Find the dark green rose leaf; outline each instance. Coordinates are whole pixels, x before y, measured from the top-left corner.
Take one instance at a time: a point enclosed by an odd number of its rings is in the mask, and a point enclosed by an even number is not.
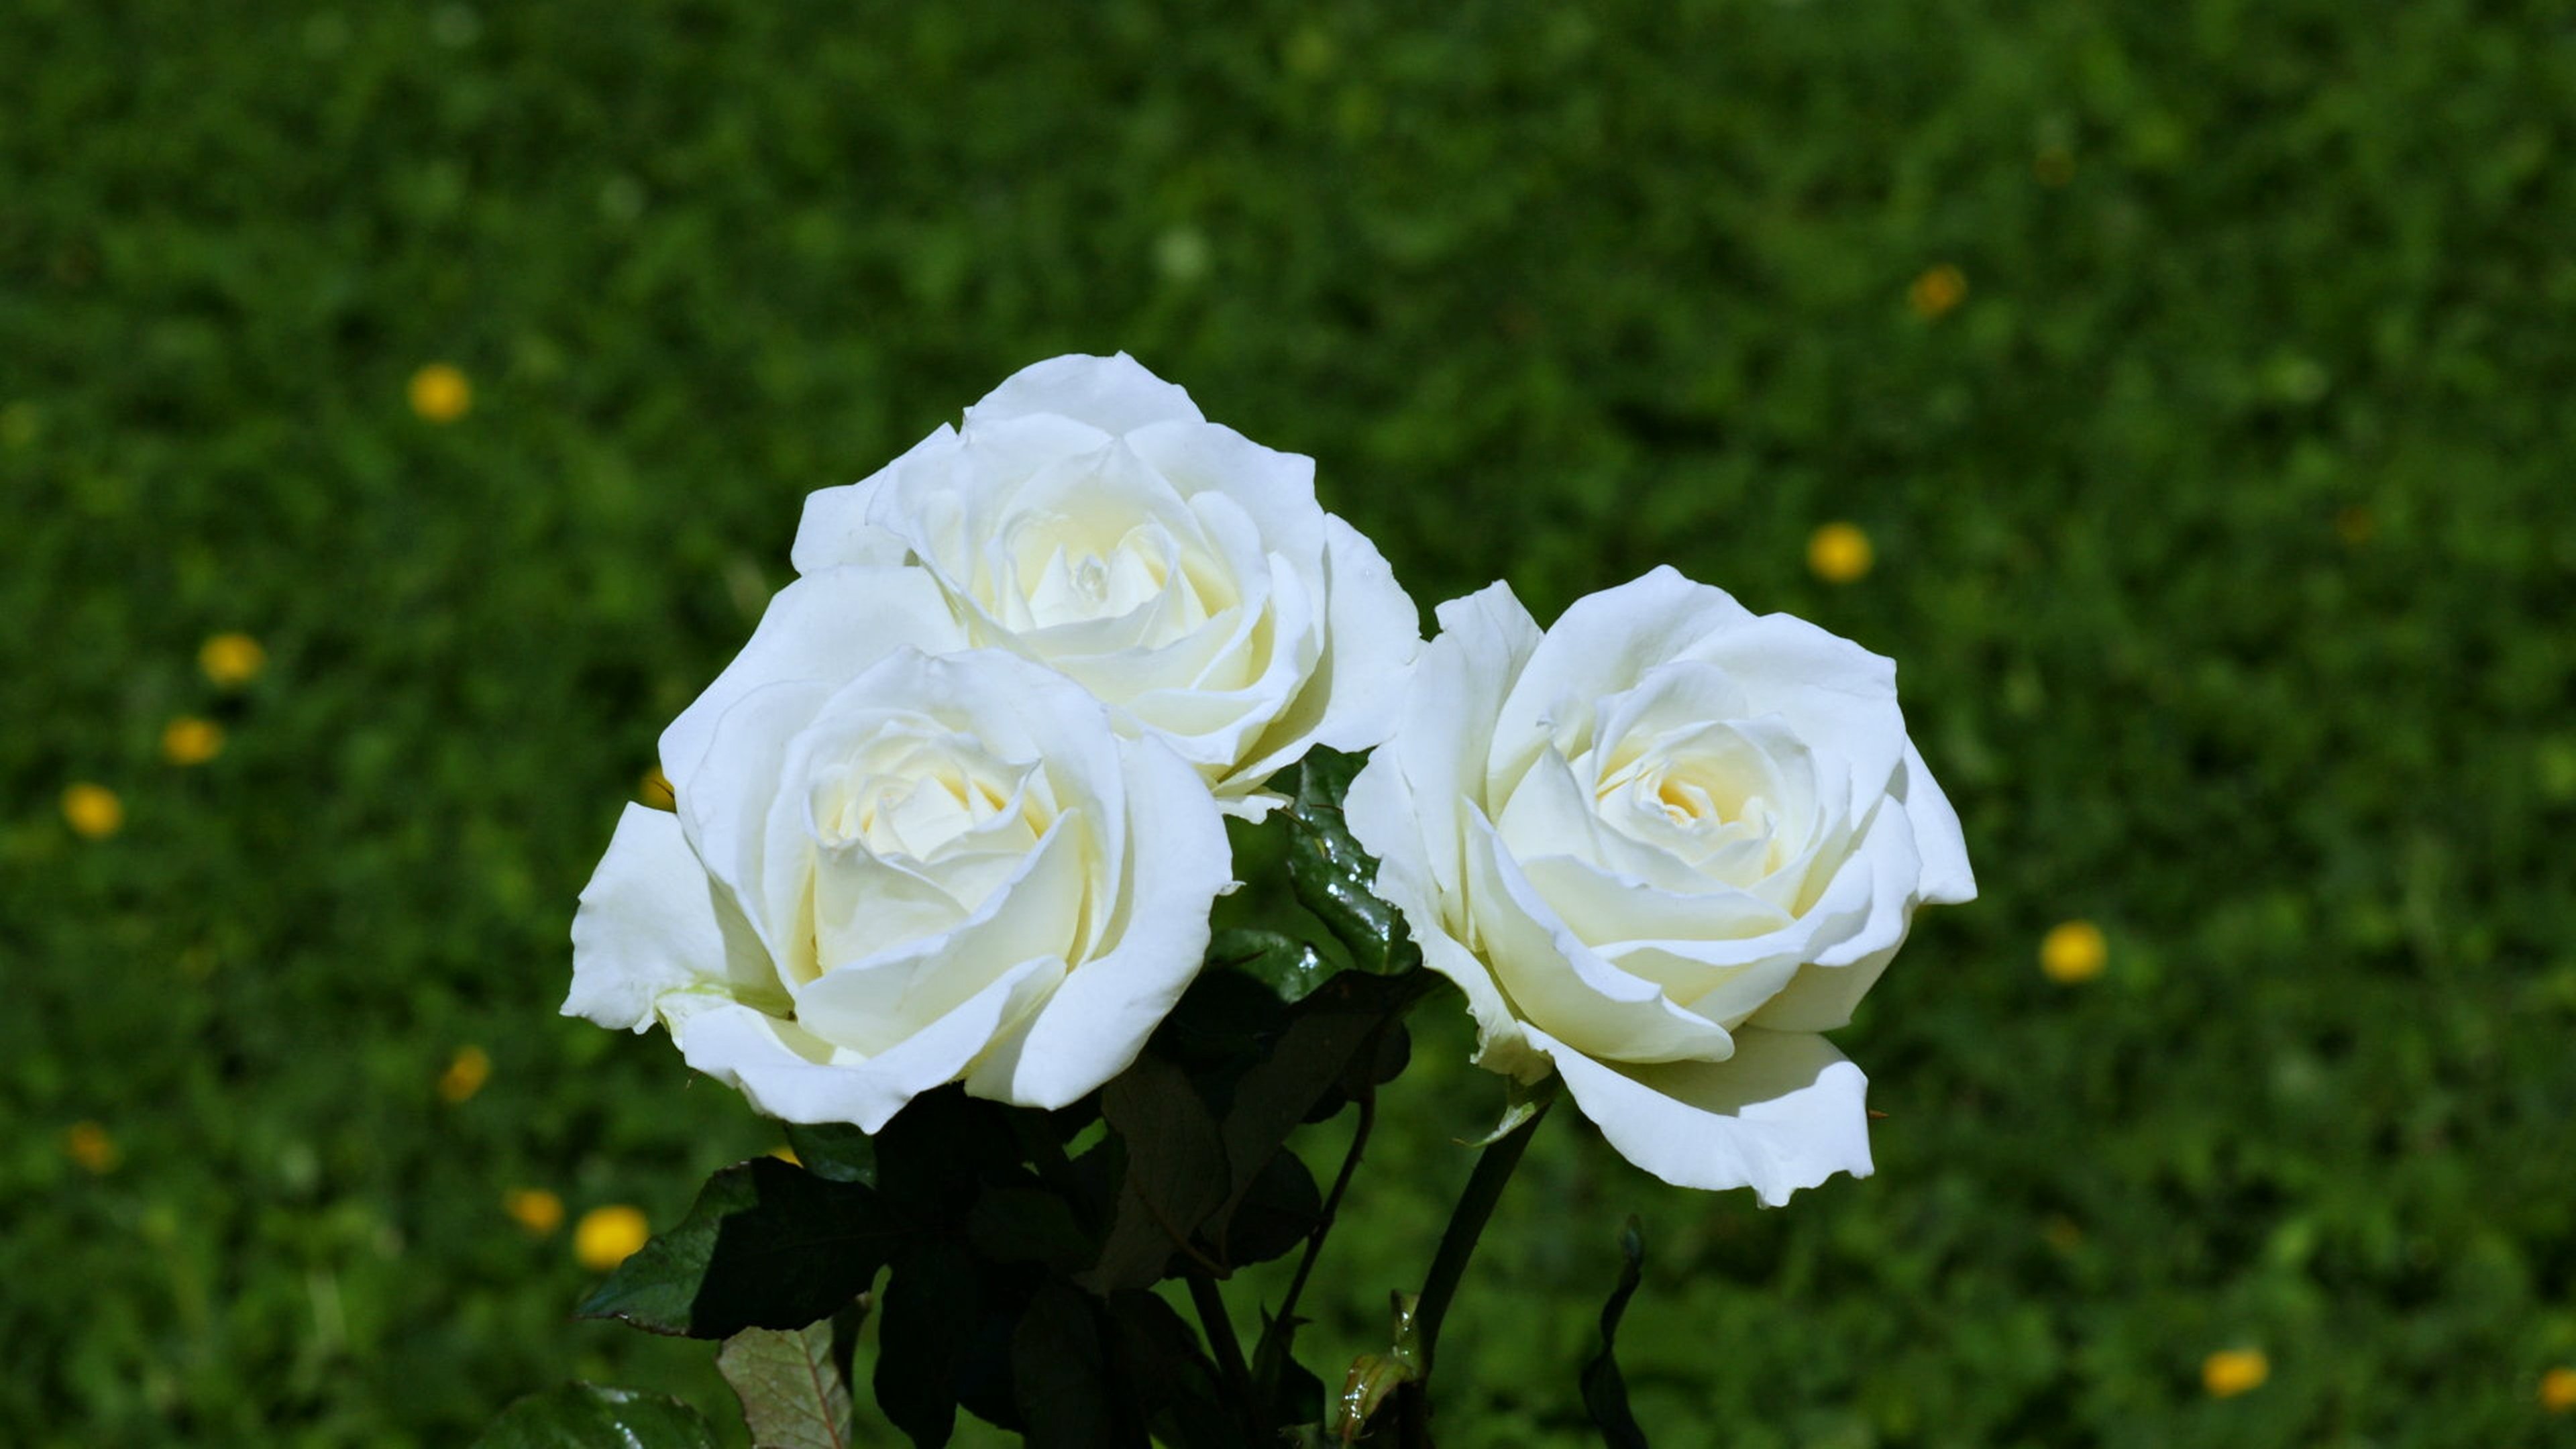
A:
[[[881,1413],[920,1449],[941,1449],[952,1437],[959,1390],[984,1312],[979,1265],[961,1244],[935,1238],[910,1247],[896,1263],[879,1298],[879,1349],[872,1384]]]
[[[1312,945],[1278,932],[1252,929],[1229,929],[1216,932],[1205,958],[1209,971],[1234,971],[1261,983],[1283,1004],[1293,1004],[1310,994],[1333,970]]]
[[[1218,1219],[1224,1221],[1248,1190],[1253,1179],[1299,1124],[1312,1120],[1327,1098],[1336,1095],[1357,1053],[1377,1051],[1377,1034],[1412,1006],[1434,979],[1425,971],[1389,979],[1347,972],[1334,977],[1297,1005],[1288,1027],[1265,1059],[1244,1073],[1232,1096],[1223,1124],[1224,1157],[1231,1166],[1229,1194]]]
[[[1364,758],[1319,747],[1309,752],[1301,769],[1297,796],[1283,814],[1292,827],[1288,853],[1289,878],[1297,900],[1334,932],[1359,969],[1378,974],[1396,974],[1410,969],[1421,960],[1394,908],[1372,891],[1377,864],[1349,833],[1341,805],[1350,782],[1365,762]]]
[[[1187,1073],[1150,1051],[1102,1090],[1103,1117],[1125,1145],[1126,1173],[1112,1225],[1097,1267],[1084,1278],[1086,1286],[1105,1294],[1156,1282],[1174,1250],[1187,1250],[1197,1226],[1229,1198],[1230,1181],[1225,1140]]]
[[[876,1181],[876,1151],[874,1139],[852,1124],[788,1124],[785,1129],[788,1145],[808,1172],[831,1181],[854,1182],[874,1186]]]
[[[1216,1370],[1197,1334],[1165,1300],[1150,1291],[1117,1292],[1107,1300],[1109,1324],[1108,1346],[1123,1383],[1136,1395],[1153,1435],[1165,1444],[1193,1446],[1233,1446],[1242,1442],[1242,1425],[1227,1402]]]
[[[986,1182],[1010,1176],[1020,1164],[1023,1149],[1010,1117],[1013,1108],[966,1096],[961,1086],[952,1084],[914,1098],[874,1137],[876,1187],[889,1207],[912,1226],[933,1229],[953,1226],[968,1210]]]
[[[1015,1327],[1011,1356],[1014,1392],[1029,1449],[1106,1449],[1143,1442],[1142,1425],[1131,1422],[1135,1407],[1114,1393],[1094,1299],[1062,1282],[1052,1282],[1039,1289]]]
[[[697,1411],[674,1398],[577,1382],[520,1399],[503,1412],[475,1442],[474,1449],[716,1449],[718,1440]]]
[[[717,1353],[717,1366],[740,1399],[756,1449],[846,1449],[851,1442],[852,1396],[835,1351],[835,1322],[826,1318],[800,1330],[747,1329],[726,1340]]]
[[[723,1339],[748,1328],[797,1329],[834,1313],[867,1287],[904,1236],[875,1193],[863,1184],[831,1181],[765,1156],[724,1169],[711,1178],[683,1220],[625,1261],[578,1309],[581,1316],[620,1319],[651,1332]]]
[[[985,1259],[1002,1264],[1036,1264],[1067,1276],[1089,1267],[1098,1257],[1100,1246],[1083,1233],[1073,1208],[1063,1197],[1032,1185],[991,1189],[978,1199],[966,1223],[968,1241]]]
[[[1225,1254],[1230,1267],[1271,1260],[1303,1244],[1319,1223],[1322,1210],[1321,1196],[1309,1168],[1294,1152],[1285,1149],[1275,1152],[1255,1177],[1226,1227]]]
[[[1639,1221],[1633,1214],[1626,1221],[1617,1237],[1623,1262],[1617,1283],[1600,1316],[1602,1348],[1581,1373],[1583,1403],[1609,1449],[1648,1449],[1648,1442],[1632,1414],[1623,1377],[1614,1359],[1615,1337],[1624,1312],[1642,1277],[1643,1247]]]

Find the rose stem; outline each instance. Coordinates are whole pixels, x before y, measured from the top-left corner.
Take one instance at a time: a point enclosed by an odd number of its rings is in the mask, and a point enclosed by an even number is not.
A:
[[[1256,1360],[1266,1360],[1271,1352],[1273,1338],[1283,1341],[1294,1332],[1294,1312],[1361,1159],[1373,1125],[1375,1106],[1375,1085],[1365,1087],[1358,1098],[1359,1116],[1351,1142],[1278,1311],[1269,1324],[1256,1351]]]
[[[1536,1129],[1553,1104],[1560,1079],[1551,1075],[1535,1089],[1535,1111],[1508,1134],[1490,1144],[1480,1154],[1443,1235],[1415,1310],[1414,1324],[1420,1377],[1403,1392],[1408,1408],[1427,1414],[1425,1395],[1442,1322],[1482,1232]]]
[[[1254,1443],[1262,1439],[1264,1414],[1259,1409],[1242,1349],[1221,1295],[1214,1281],[1202,1270],[1193,1266],[1185,1275],[1193,1304],[1201,1320],[1206,1338],[1254,1436]]]

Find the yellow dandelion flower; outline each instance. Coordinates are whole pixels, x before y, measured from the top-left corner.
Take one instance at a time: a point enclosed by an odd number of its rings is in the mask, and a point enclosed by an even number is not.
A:
[[[61,809],[66,821],[77,834],[92,840],[103,840],[117,833],[125,820],[121,799],[111,790],[91,782],[77,782],[66,788],[61,799]]]
[[[2576,1367],[2560,1366],[2551,1368],[2542,1377],[2539,1389],[2540,1402],[2547,1411],[2554,1413],[2567,1413],[2576,1410]]]
[[[265,651],[258,641],[243,633],[227,632],[210,637],[202,645],[198,655],[200,668],[208,680],[220,688],[235,689],[247,684],[260,673],[265,663]]]
[[[575,1227],[573,1248],[577,1259],[589,1271],[601,1273],[610,1272],[643,1246],[651,1235],[645,1214],[631,1205],[615,1204],[595,1208],[585,1213]]]
[[[676,809],[675,793],[664,771],[657,764],[649,767],[640,778],[638,792],[641,802],[654,809],[668,811]]]
[[[2107,961],[2107,942],[2099,928],[2089,921],[2073,920],[2054,926],[2044,937],[2040,949],[2040,963],[2045,976],[2059,984],[2072,985],[2092,980],[2104,971]]]
[[[170,764],[184,767],[207,763],[222,751],[225,739],[221,726],[200,717],[182,716],[171,721],[164,729],[161,740],[162,757]]]
[[[2261,1386],[2269,1377],[2269,1359],[2258,1349],[2234,1349],[2213,1353],[2204,1361],[2202,1372],[2204,1387],[2213,1398],[2228,1398],[2243,1394]]]
[[[514,1188],[504,1194],[502,1205],[506,1214],[533,1235],[542,1237],[550,1234],[560,1226],[565,1214],[564,1204],[558,1195],[545,1189],[529,1188]]]
[[[422,366],[410,379],[408,393],[411,408],[421,419],[438,424],[452,423],[463,417],[472,407],[472,387],[464,374],[454,366],[441,362]]]
[[[483,1049],[470,1045],[458,1049],[440,1076],[437,1085],[440,1096],[450,1103],[462,1103],[477,1094],[487,1082],[491,1071],[491,1060]]]
[[[99,1122],[83,1120],[65,1129],[63,1140],[64,1151],[78,1166],[95,1175],[102,1175],[113,1170],[121,1160],[121,1150],[103,1126]]]
[[[1955,265],[1944,263],[1929,268],[1915,279],[1909,288],[1908,299],[1913,311],[1927,320],[1939,318],[1956,308],[1965,298],[1968,288],[1963,272]]]
[[[1866,533],[1851,523],[1838,521],[1825,524],[1814,531],[1808,542],[1807,561],[1811,572],[1828,583],[1843,584],[1858,580],[1870,571],[1874,562],[1874,549]]]

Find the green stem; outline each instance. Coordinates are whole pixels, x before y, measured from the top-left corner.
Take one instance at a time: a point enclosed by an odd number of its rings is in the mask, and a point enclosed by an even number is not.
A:
[[[1221,1294],[1213,1279],[1194,1267],[1185,1274],[1189,1292],[1211,1350],[1235,1400],[1240,1414],[1255,1443],[1261,1440],[1263,1419],[1243,1352]]]
[[[1372,1130],[1375,1112],[1375,1085],[1364,1088],[1358,1097],[1359,1117],[1349,1147],[1277,1313],[1266,1329],[1256,1352],[1256,1360],[1267,1364],[1275,1350],[1274,1341],[1283,1346],[1295,1330],[1294,1312],[1364,1152]]]
[[[1561,1079],[1551,1076],[1532,1091],[1536,1106],[1528,1119],[1482,1151],[1444,1232],[1416,1308],[1417,1352],[1424,1381],[1431,1372],[1439,1330],[1482,1232],[1520,1160],[1536,1127],[1544,1119],[1558,1091]]]

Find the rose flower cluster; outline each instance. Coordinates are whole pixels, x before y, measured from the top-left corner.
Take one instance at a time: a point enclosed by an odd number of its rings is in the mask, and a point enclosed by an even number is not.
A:
[[[1347,791],[1347,823],[1430,968],[1458,985],[1478,1030],[1478,1063],[1529,1085],[1552,1076],[1623,1155],[1668,1182],[1709,1189],[1752,1186],[1766,1203],[1869,1163],[1863,1075],[1825,1041],[1902,946],[1915,907],[1975,894],[1958,820],[1906,733],[1889,661],[1788,615],[1759,616],[1666,568],[1579,601],[1543,631],[1503,583],[1440,606],[1433,640],[1378,549],[1317,501],[1312,460],[1271,450],[1205,418],[1184,392],[1122,354],[1034,364],[865,481],[812,495],[792,550],[795,571],[740,654],[659,739],[676,811],[629,806],[580,903],[568,1013],[639,1033],[661,1023],[689,1063],[785,1121],[881,1128],[914,1097],[955,1081],[971,1096],[1050,1110],[1079,1100],[1125,1070],[1203,966],[1213,899],[1233,886],[1225,816],[1258,820],[1280,802],[1268,783],[1318,747],[1372,754]]]

